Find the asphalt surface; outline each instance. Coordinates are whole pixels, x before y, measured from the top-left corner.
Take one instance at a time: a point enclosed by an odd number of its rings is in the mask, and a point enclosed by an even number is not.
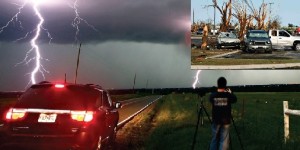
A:
[[[122,101],[122,106],[119,110],[119,116],[120,116],[119,120],[118,127],[122,126],[143,110],[145,109],[154,102],[160,99],[163,96],[157,95],[153,96],[150,96],[138,98],[136,98],[128,100]]]

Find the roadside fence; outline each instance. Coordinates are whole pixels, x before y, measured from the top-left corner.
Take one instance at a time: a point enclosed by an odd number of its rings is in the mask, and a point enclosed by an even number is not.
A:
[[[283,105],[284,121],[284,137],[285,143],[289,138],[289,115],[295,115],[300,116],[300,110],[293,110],[288,108],[288,101],[283,101]]]

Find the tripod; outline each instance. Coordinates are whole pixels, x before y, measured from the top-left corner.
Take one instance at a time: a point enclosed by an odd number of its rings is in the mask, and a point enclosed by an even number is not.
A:
[[[240,136],[234,121],[233,117],[231,115],[231,119],[235,130],[240,144],[241,148],[241,150],[245,150],[244,149]],[[231,142],[231,137],[230,139],[230,144]],[[231,146],[232,148],[232,145]]]
[[[204,111],[211,125],[212,122],[205,107],[204,108],[203,102],[202,95],[200,99],[200,104],[198,114],[196,129],[194,135],[192,146],[192,150],[194,150],[196,140],[198,131],[199,123],[200,121],[202,127],[204,124],[204,116],[203,111]]]
[[[212,123],[212,122],[206,109],[203,104],[203,100],[201,95],[200,102],[200,104],[198,114],[198,116],[196,128],[194,135],[192,146],[192,150],[194,150],[196,140],[198,131],[199,124],[199,122],[202,127],[204,124],[204,116],[203,111],[204,111],[211,125]],[[231,116],[232,123],[234,127],[236,133],[241,147],[241,150],[244,150],[244,148],[238,131],[234,121],[233,117]],[[230,146],[232,149],[231,137],[229,137],[230,139]]]

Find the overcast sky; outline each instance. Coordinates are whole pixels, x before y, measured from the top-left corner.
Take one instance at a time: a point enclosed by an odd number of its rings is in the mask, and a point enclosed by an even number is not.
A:
[[[111,0],[107,1],[91,0],[78,0],[78,9],[81,17],[97,29],[94,30],[82,21],[79,27],[80,31],[78,38],[82,43],[81,54],[78,77],[78,83],[92,83],[99,84],[106,88],[132,88],[134,77],[136,73],[136,88],[145,88],[148,80],[148,88],[181,87],[191,87],[194,80],[195,70],[190,70],[190,46],[187,41],[190,28],[190,11],[191,5],[190,1],[178,0]],[[78,46],[74,40],[76,31],[70,24],[75,16],[74,10],[69,7],[75,0],[66,0],[51,4],[43,4],[38,8],[45,20],[43,26],[50,32],[53,39],[50,44],[46,33],[42,32],[38,42],[43,59],[41,63],[49,73],[45,72],[45,80],[59,82],[64,80],[64,74],[66,73],[68,82],[74,82]],[[30,39],[34,36],[30,33],[26,39],[15,41],[34,29],[38,21],[32,9],[32,5],[28,4],[22,10],[18,21],[22,21],[22,27],[16,22],[11,24],[0,33],[0,46],[1,50],[0,61],[0,91],[23,90],[30,81],[30,73],[34,66],[34,60],[27,64],[15,65],[23,60],[30,47]],[[229,85],[259,84],[299,83],[300,71],[276,71],[272,70],[266,71],[224,71],[202,71],[198,86],[214,86],[218,77],[223,76],[227,77]],[[0,5],[0,27],[4,26],[18,11],[18,6],[14,2],[21,4],[22,0],[1,0]],[[37,82],[44,80],[40,72],[37,76]],[[35,57],[35,53],[29,53],[29,59]]]

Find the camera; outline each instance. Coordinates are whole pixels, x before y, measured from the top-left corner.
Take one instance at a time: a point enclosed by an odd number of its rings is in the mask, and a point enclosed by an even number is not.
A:
[[[232,92],[230,88],[226,88],[225,91],[229,93],[233,93]]]

